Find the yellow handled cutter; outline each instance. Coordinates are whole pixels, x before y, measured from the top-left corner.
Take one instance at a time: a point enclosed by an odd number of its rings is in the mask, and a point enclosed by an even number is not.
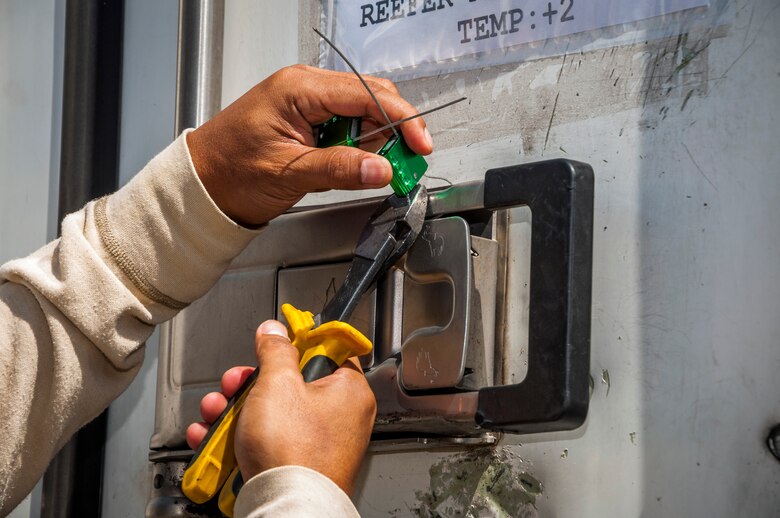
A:
[[[317,380],[333,372],[350,357],[368,353],[371,349],[371,342],[358,331],[346,323],[364,293],[374,286],[378,278],[402,257],[415,241],[422,227],[427,209],[427,192],[423,185],[417,185],[407,196],[394,194],[385,199],[366,224],[357,243],[355,254],[344,282],[334,297],[318,315],[298,310],[287,303],[281,307],[293,336],[293,343],[301,355],[300,369],[306,382]],[[224,487],[219,498],[219,506],[224,514],[231,517],[235,497],[242,484],[233,450],[233,442],[237,418],[249,390],[254,385],[258,372],[257,368],[230,401],[227,408],[213,425],[185,471],[182,486],[183,493],[195,503],[204,503],[213,498]]]

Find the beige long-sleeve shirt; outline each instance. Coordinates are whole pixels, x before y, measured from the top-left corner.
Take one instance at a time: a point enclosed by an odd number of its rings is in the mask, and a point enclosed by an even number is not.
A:
[[[134,179],[113,195],[92,202],[63,220],[61,237],[28,256],[0,266],[0,448],[0,516],[9,513],[32,488],[58,450],[82,426],[94,418],[129,385],[143,363],[144,343],[156,325],[169,319],[212,287],[236,255],[260,232],[243,228],[225,216],[211,200],[195,172],[183,135],[149,163]],[[338,509],[340,516],[358,515],[347,496],[325,476],[302,467],[286,467],[268,471],[248,481],[237,500],[237,516],[293,515],[298,516],[322,516],[323,508]]]

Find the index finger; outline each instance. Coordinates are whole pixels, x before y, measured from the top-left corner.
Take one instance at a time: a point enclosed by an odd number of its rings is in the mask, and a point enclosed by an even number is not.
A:
[[[238,367],[234,367],[226,371],[221,378],[221,391],[224,397],[228,399],[233,396],[249,377],[255,369],[253,367],[243,366]]]
[[[383,126],[386,122],[384,116],[370,94],[356,76],[351,73],[328,71],[307,67],[306,73],[299,84],[307,94],[301,98],[293,99],[299,110],[310,124],[321,122],[334,114],[351,117],[360,117],[369,116]],[[392,122],[416,115],[418,110],[397,93],[374,82],[372,91]],[[417,118],[401,125],[404,138],[413,151],[425,155],[432,153],[432,144],[426,133],[426,126],[423,118]]]
[[[347,96],[339,97],[332,89],[324,92],[327,97],[323,97],[323,105],[335,113],[351,116],[363,116],[368,115],[382,125],[387,123],[381,111],[368,91],[363,86],[356,77],[349,81],[348,91],[352,101],[359,104],[344,103],[351,99]],[[401,96],[382,87],[373,89],[374,94],[392,123],[393,122],[416,115],[419,111]],[[426,156],[432,152],[432,144],[426,134],[427,129],[423,118],[420,117],[399,125],[406,142],[413,151]],[[339,95],[344,95],[342,91]]]

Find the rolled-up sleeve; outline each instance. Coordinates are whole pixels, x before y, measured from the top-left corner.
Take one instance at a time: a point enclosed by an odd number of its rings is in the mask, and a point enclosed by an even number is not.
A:
[[[360,518],[350,499],[333,481],[316,471],[301,466],[284,466],[271,469],[257,475],[248,481],[241,489],[234,508],[234,517],[241,518],[289,517],[304,518]]]
[[[129,385],[143,361],[143,345],[155,327],[207,292],[225,271],[231,261],[262,230],[250,230],[236,224],[221,212],[198,180],[183,135],[150,162],[138,175],[113,195],[94,201],[64,219],[60,238],[26,257],[8,262],[0,268],[0,414],[0,516],[9,512],[32,488],[52,458],[75,431],[94,418]]]

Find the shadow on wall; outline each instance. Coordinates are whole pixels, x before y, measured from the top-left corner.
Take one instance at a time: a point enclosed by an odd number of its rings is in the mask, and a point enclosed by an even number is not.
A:
[[[780,416],[776,396],[780,391],[776,342],[780,333],[776,305],[780,292],[777,258],[780,251],[779,209],[780,177],[765,165],[779,163],[777,122],[780,118],[779,83],[776,54],[780,41],[774,28],[780,21],[780,5],[773,1],[722,1],[710,6],[715,22],[706,30],[686,32],[656,49],[647,60],[640,128],[642,136],[638,177],[638,284],[631,297],[637,297],[640,308],[639,335],[630,338],[640,350],[643,427],[633,439],[643,451],[643,506],[646,516],[673,514],[684,516],[768,515],[779,506],[777,465],[764,446],[765,433]]]

